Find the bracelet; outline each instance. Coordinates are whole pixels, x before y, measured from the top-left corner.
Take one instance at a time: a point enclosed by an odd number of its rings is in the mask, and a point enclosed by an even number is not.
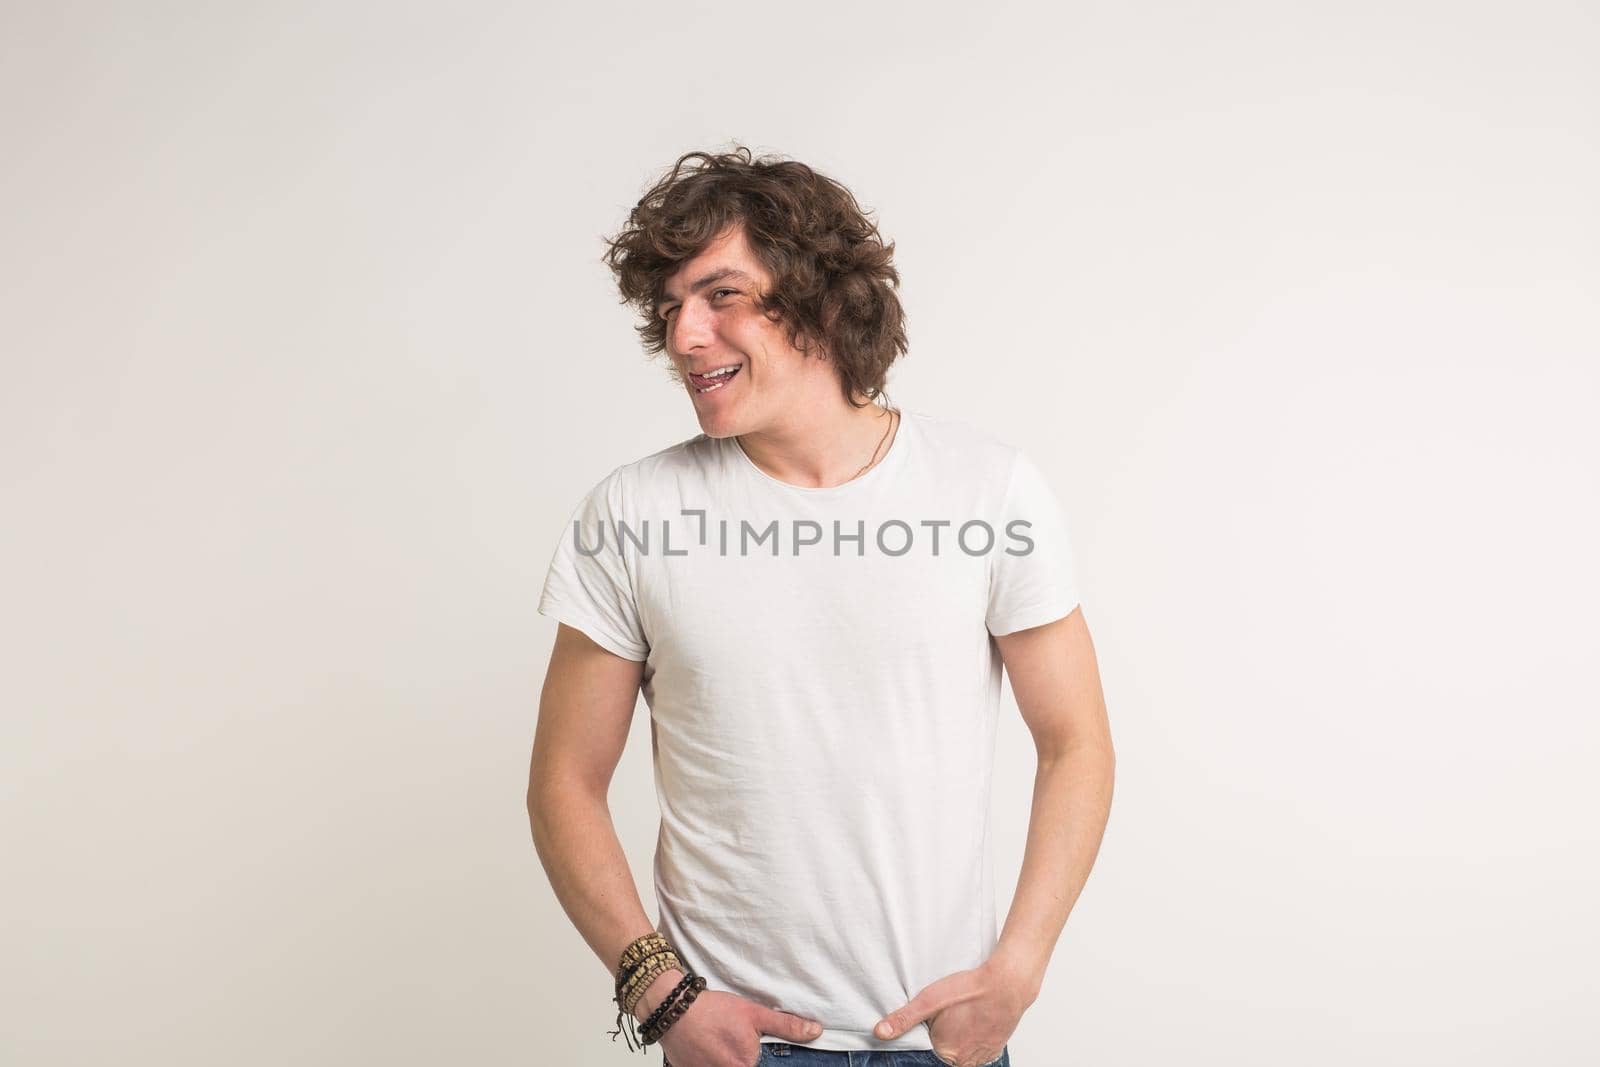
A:
[[[683,991],[693,983],[693,976],[685,975],[654,1010],[644,1021],[641,1027],[642,1031],[648,1032],[654,1027]],[[651,1042],[647,1039],[646,1044]]]
[[[658,1042],[706,986],[706,978],[697,975],[685,977],[651,1017],[647,1019],[642,1031],[644,1045]]]
[[[670,970],[675,969],[687,972],[688,968],[684,966],[675,953],[666,950],[646,959],[619,981],[615,999],[622,1010],[631,1013],[641,996],[654,982],[656,978]]]

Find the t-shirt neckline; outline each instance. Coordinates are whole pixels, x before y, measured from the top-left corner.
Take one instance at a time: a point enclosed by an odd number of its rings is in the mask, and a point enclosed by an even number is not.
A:
[[[815,487],[799,486],[777,479],[760,468],[743,449],[735,435],[724,440],[737,456],[738,462],[766,483],[778,488],[798,494],[809,495],[839,494],[856,491],[860,487],[881,480],[881,474],[887,469],[898,466],[903,460],[908,447],[908,425],[914,417],[914,413],[898,407],[899,418],[887,451],[877,464],[858,477],[834,486]]]

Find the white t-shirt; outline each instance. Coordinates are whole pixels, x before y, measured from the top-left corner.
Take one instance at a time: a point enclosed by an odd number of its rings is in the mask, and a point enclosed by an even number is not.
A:
[[[820,1021],[828,1028],[810,1047],[853,1050],[928,1049],[926,1025],[885,1042],[871,1032],[879,1019],[940,977],[982,964],[997,941],[989,818],[990,787],[1003,664],[992,637],[1063,618],[1079,604],[1065,515],[1041,473],[1023,452],[966,423],[906,411],[880,463],[855,480],[828,489],[791,486],[759,470],[734,438],[695,437],[613,470],[588,493],[561,536],[537,609],[643,667],[661,821],[653,870],[660,929],[710,988]]]

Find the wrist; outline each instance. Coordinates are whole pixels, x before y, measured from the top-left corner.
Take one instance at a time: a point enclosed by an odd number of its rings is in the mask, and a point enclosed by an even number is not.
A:
[[[1021,1000],[1023,1007],[1031,1006],[1038,997],[1042,984],[1042,972],[1019,954],[1000,945],[985,963],[986,967]]]
[[[642,1023],[658,1007],[685,976],[685,972],[677,968],[672,968],[657,976],[647,988],[634,1007],[633,1014]]]

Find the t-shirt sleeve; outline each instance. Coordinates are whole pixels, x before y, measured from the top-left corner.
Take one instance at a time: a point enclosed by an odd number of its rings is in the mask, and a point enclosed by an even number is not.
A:
[[[987,630],[995,637],[1050,622],[1068,616],[1079,604],[1076,570],[1064,508],[1041,472],[1026,454],[1018,450],[1014,454],[1010,479],[995,532],[986,619]]]
[[[586,494],[564,527],[548,571],[538,606],[539,613],[580,630],[605,649],[625,659],[644,662],[650,650],[640,620],[631,578],[620,548],[617,519],[635,529],[622,514],[622,487],[619,467]]]

